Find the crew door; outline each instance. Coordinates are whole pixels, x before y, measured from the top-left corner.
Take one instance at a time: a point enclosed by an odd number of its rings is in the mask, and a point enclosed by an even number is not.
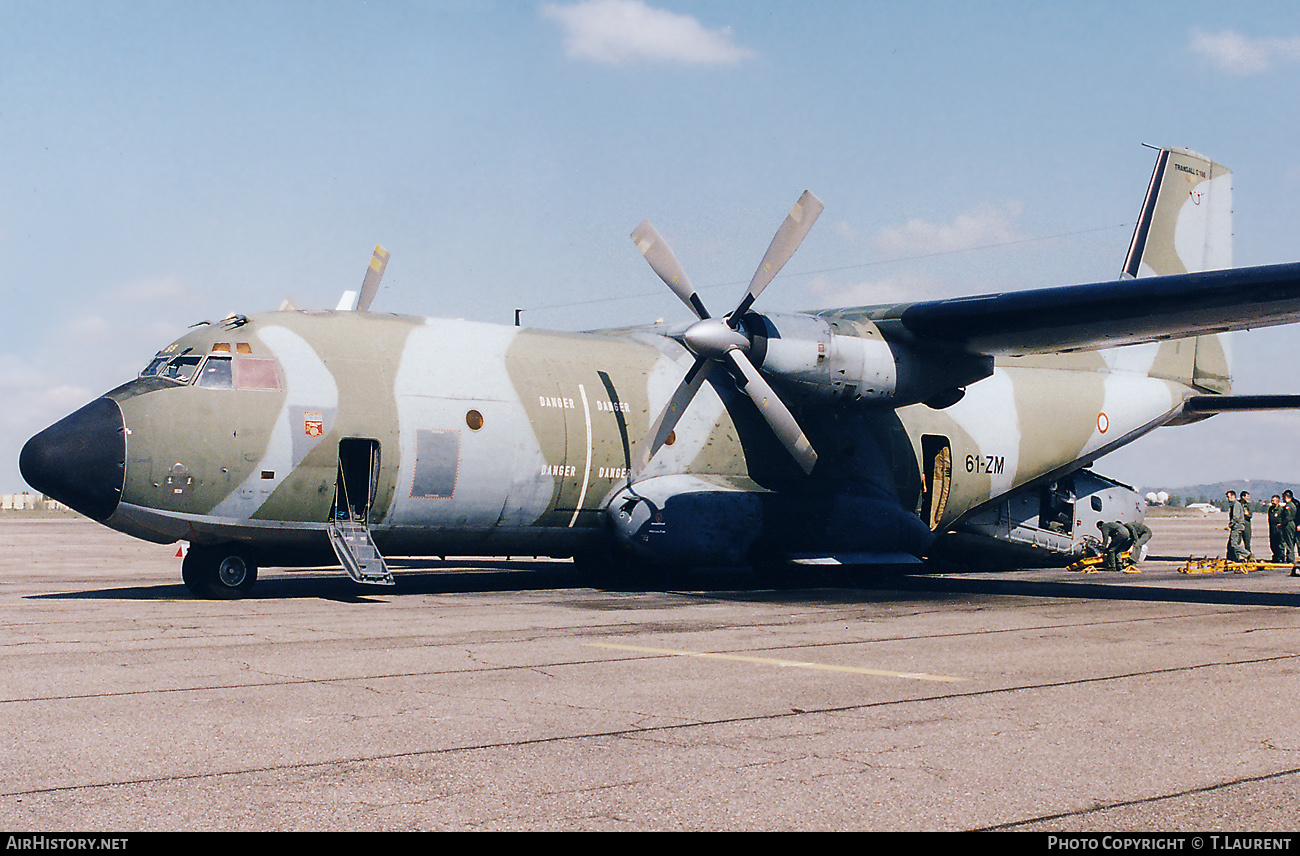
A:
[[[377,491],[380,460],[380,445],[378,440],[363,438],[344,438],[339,443],[339,461],[335,497],[332,509],[332,520],[348,520],[368,525],[370,513]]]

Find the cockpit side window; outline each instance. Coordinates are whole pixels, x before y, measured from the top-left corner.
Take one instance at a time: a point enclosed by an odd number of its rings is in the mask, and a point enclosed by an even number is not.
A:
[[[139,377],[154,377],[161,373],[169,358],[167,355],[159,354],[154,357],[144,370],[141,371]]]
[[[177,381],[182,384],[189,383],[197,370],[202,357],[195,355],[182,355],[172,359],[161,372],[161,376]]]

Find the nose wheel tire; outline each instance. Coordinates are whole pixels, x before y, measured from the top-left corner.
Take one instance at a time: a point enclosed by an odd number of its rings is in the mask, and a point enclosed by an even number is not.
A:
[[[257,566],[246,552],[237,546],[210,546],[192,545],[182,563],[182,578],[189,591],[199,597],[215,599],[234,599],[247,596],[257,580]]]

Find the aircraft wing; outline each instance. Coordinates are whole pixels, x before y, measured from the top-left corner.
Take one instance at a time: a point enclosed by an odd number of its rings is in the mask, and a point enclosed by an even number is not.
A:
[[[1110,281],[1099,283],[902,304],[887,308],[878,307],[822,313],[850,318],[859,313],[875,322],[887,338],[961,348],[974,354],[1015,355],[1097,349],[1121,345],[1300,322],[1300,263],[1287,264]]]

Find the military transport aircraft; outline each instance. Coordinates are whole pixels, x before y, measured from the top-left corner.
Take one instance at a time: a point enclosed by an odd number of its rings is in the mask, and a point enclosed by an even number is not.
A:
[[[890,564],[946,555],[997,560],[1013,566],[1071,561],[1098,521],[1140,519],[1143,505],[1132,489],[1087,470],[1092,461],[1162,425],[1191,422],[1221,411],[1300,406],[1300,396],[1233,396],[1221,332],[1300,321],[1300,263],[1231,270],[1231,174],[1193,151],[1161,149],[1120,280],[908,304],[763,314],[755,303],[810,229],[823,205],[806,192],[786,218],[742,299],[724,316],[708,310],[661,236],[645,222],[631,236],[653,269],[697,317],[693,322],[573,334],[369,312],[388,255],[378,248],[359,294],[348,292],[335,310],[235,315],[194,330],[159,352],[140,375],[31,438],[22,451],[19,468],[30,485],[109,527],[154,542],[189,541],[182,579],[197,594],[231,598],[249,592],[260,566],[316,564],[333,553],[357,582],[392,584],[384,555],[567,555],[598,566],[622,556],[665,566],[773,562]]]

